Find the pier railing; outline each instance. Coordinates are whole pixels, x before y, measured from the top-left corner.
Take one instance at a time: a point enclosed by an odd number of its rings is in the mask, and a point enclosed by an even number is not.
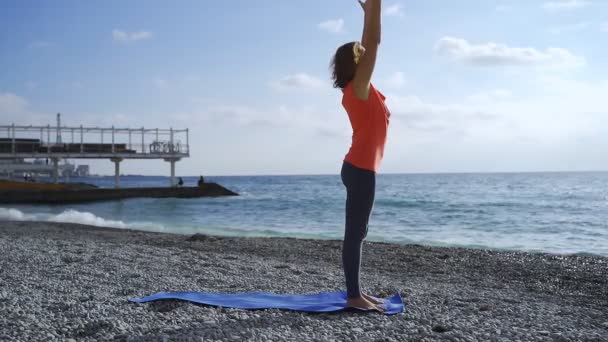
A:
[[[164,159],[189,157],[189,129],[127,128],[74,127],[30,126],[5,125],[0,127],[0,158],[112,158],[135,159]]]

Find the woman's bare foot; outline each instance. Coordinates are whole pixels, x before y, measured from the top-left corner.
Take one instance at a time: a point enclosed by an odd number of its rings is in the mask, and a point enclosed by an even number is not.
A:
[[[362,296],[361,297],[355,298],[348,298],[346,303],[347,307],[349,307],[366,310],[376,310],[382,312],[384,311],[384,308],[368,300]]]
[[[383,304],[384,302],[380,300],[374,298],[364,293],[362,293],[362,295],[365,299],[374,304]]]

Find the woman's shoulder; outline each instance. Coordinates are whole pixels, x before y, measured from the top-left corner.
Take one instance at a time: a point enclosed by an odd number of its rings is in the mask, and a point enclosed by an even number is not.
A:
[[[367,101],[361,100],[355,93],[353,83],[351,80],[342,90],[343,94],[342,98],[342,102],[349,105],[350,106],[361,106],[367,103]]]
[[[354,90],[353,82],[352,81],[348,83],[347,84],[343,89],[342,87],[343,99],[352,98],[357,98],[355,93]]]
[[[372,92],[376,94],[384,101],[386,99],[385,95],[381,92],[371,83],[370,84],[370,96]]]
[[[352,81],[347,84],[345,88],[342,89],[343,93],[343,99],[351,98],[357,102],[365,103],[369,102],[369,99],[373,98],[377,98],[383,101],[386,99],[385,95],[381,92],[371,83],[370,84],[368,99],[364,100],[360,99],[355,93],[353,82]]]
[[[342,88],[343,93],[346,94],[348,92],[352,93],[354,88],[353,87],[353,81],[349,81],[344,88]]]

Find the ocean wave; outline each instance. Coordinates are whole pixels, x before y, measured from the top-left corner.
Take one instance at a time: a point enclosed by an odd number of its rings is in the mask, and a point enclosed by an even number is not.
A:
[[[25,213],[20,210],[12,208],[0,208],[0,221],[30,221],[47,222],[79,224],[91,226],[124,229],[130,229],[143,231],[168,233],[186,235],[201,233],[220,236],[239,237],[273,237],[292,238],[325,239],[338,238],[339,235],[334,236],[330,234],[303,232],[289,232],[267,228],[256,229],[252,230],[239,228],[215,227],[172,226],[158,223],[144,222],[126,222],[119,220],[106,219],[89,212],[84,212],[71,209],[67,209],[58,214],[40,213]]]
[[[413,208],[432,207],[444,204],[438,201],[420,200],[396,199],[378,198],[380,199],[376,199],[374,205],[379,207],[383,207],[383,206],[387,207],[404,208]]]
[[[42,213],[34,214],[28,214],[13,208],[0,208],[0,220],[17,221],[35,221],[56,222],[80,224],[100,227],[125,228],[131,228],[127,224],[121,221],[113,220],[108,220],[89,212],[82,212],[71,209],[67,209],[59,214],[46,214]]]
[[[20,211],[16,209],[11,208],[5,209],[7,208],[0,208],[0,220],[15,221],[23,221],[36,219],[31,215],[27,215]]]
[[[74,223],[94,226],[103,227],[124,228],[128,228],[128,225],[122,221],[108,220],[105,219],[88,212],[80,212],[72,209],[68,209],[61,213],[48,218],[47,220],[51,222],[57,222]]]
[[[89,212],[83,212],[72,209],[67,209],[58,214],[40,213],[25,213],[17,209],[11,208],[0,208],[0,221],[31,221],[82,224],[90,226],[137,230],[155,232],[160,232],[186,235],[198,233],[203,233],[212,235],[238,237],[281,237],[323,239],[331,237],[320,234],[301,232],[288,232],[266,228],[253,230],[235,228],[217,227],[197,227],[171,226],[157,223],[145,222],[128,222],[106,219]]]
[[[580,224],[565,225],[564,230],[543,230],[544,226],[524,229],[520,227],[504,228],[504,225],[489,223],[483,226],[492,228],[480,229],[473,227],[464,227],[458,230],[459,225],[434,227],[417,224],[416,217],[411,221],[403,221],[394,226],[388,226],[383,229],[370,229],[369,241],[409,244],[474,248],[482,248],[585,255],[580,253],[608,256],[608,251],[603,243],[607,237],[601,233],[597,235],[598,229],[583,229]],[[253,225],[245,224],[238,220],[230,223],[225,221],[200,223],[189,221],[176,222],[163,220],[154,222],[140,221],[133,219],[128,221],[118,220],[123,216],[117,216],[106,218],[92,212],[67,209],[59,213],[25,212],[18,209],[0,207],[0,221],[32,221],[74,223],[93,226],[187,235],[198,233],[220,236],[243,237],[273,237],[315,239],[319,240],[342,239],[343,233],[341,224],[328,226],[323,229],[309,229],[310,225],[299,225],[286,216],[282,219],[293,221],[290,225],[280,222],[257,223]],[[593,224],[600,229],[604,224]],[[414,227],[405,231],[402,227]]]

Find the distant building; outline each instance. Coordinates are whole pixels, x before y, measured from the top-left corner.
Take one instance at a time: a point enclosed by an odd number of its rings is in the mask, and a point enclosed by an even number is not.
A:
[[[31,177],[51,177],[53,173],[53,166],[51,163],[47,163],[45,159],[35,159],[31,162],[26,161],[18,158],[19,159],[0,159],[0,177],[9,178],[22,178],[26,176]],[[88,177],[90,172],[89,165],[77,165],[71,164],[66,161],[65,163],[59,165],[59,176],[68,178],[71,177]]]
[[[75,174],[73,174],[77,177],[88,177],[90,173],[90,170],[89,165],[78,165],[75,171]]]

